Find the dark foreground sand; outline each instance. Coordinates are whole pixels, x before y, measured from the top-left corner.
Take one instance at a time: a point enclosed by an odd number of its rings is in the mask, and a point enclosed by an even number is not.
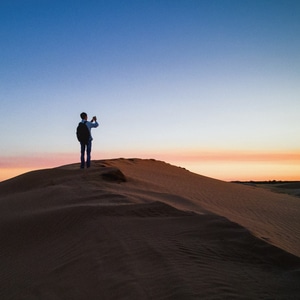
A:
[[[28,173],[0,183],[0,299],[300,299],[300,198],[275,193],[257,188],[224,182],[194,174],[184,169],[153,160],[123,159],[102,161],[95,161],[89,170],[78,170],[78,164]]]

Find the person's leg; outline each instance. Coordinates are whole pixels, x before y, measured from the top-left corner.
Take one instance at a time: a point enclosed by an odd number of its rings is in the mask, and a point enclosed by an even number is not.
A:
[[[87,145],[87,159],[86,163],[88,169],[90,166],[91,155],[92,141],[89,141]]]
[[[83,143],[81,143],[81,158],[80,156],[81,163],[80,168],[83,169],[85,165],[85,158],[84,160],[85,153],[85,146],[87,146]]]

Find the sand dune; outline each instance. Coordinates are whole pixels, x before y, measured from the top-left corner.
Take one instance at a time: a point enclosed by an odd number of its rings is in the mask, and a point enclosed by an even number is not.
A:
[[[0,299],[298,299],[300,294],[300,202],[299,198],[251,187],[219,181],[192,173],[184,169],[154,160],[128,159],[94,161],[91,169],[79,171],[79,164],[74,164],[52,169],[31,172],[0,183]]]

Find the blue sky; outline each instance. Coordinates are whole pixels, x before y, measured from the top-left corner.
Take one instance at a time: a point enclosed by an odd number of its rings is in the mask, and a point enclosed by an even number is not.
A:
[[[262,179],[300,178],[300,141],[298,137],[300,130],[300,1],[202,1],[198,0],[124,1],[60,1],[12,0],[0,2],[0,75],[1,129],[0,164],[3,179],[30,169],[49,167],[77,161],[79,148],[74,131],[81,112],[86,111],[90,116],[97,115],[101,127],[94,130],[93,158],[136,157],[163,159],[201,174],[226,180],[235,179]]]

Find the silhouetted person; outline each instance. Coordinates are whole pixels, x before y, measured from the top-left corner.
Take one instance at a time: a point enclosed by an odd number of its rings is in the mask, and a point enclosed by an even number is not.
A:
[[[86,167],[89,168],[90,166],[91,157],[92,141],[93,139],[91,133],[91,128],[95,128],[99,126],[96,116],[93,117],[91,121],[87,121],[88,115],[84,112],[83,111],[80,115],[81,119],[82,119],[77,128],[77,137],[80,143],[81,147],[81,156],[80,158],[81,162],[80,167],[82,170],[85,166],[85,151],[86,153]]]

